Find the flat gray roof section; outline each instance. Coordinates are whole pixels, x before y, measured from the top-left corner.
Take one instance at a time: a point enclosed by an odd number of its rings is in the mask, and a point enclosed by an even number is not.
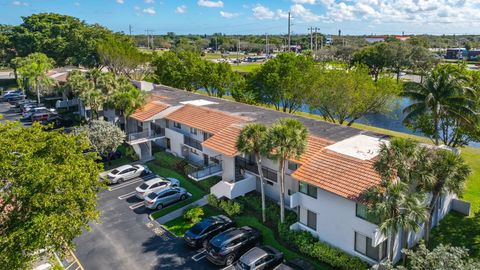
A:
[[[178,106],[183,105],[182,102],[191,101],[200,99],[210,101],[208,105],[202,106],[230,113],[241,116],[252,118],[255,122],[259,122],[270,125],[280,118],[294,118],[300,120],[308,129],[312,135],[337,142],[351,137],[360,134],[370,135],[380,137],[386,137],[385,135],[362,130],[305,117],[293,114],[284,113],[274,110],[223,99],[199,94],[162,85],[158,85],[149,93],[159,96],[164,97],[161,101],[173,106]]]

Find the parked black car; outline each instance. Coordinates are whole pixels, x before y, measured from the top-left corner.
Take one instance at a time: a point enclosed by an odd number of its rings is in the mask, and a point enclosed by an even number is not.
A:
[[[315,270],[315,268],[309,263],[301,259],[295,259],[293,260],[287,261],[281,264],[274,268],[274,270]]]
[[[257,230],[247,226],[239,228],[231,228],[219,234],[211,239],[208,244],[206,249],[207,259],[211,262],[217,265],[230,265],[240,256],[248,250],[255,246],[260,240],[260,232]]]
[[[197,223],[188,230],[185,234],[184,239],[187,244],[192,247],[197,247],[201,245],[206,248],[209,240],[219,233],[228,229],[232,227],[234,223],[231,219],[223,215],[219,215],[206,218]]]
[[[239,258],[239,259],[234,266],[235,270],[263,270],[272,269],[278,265],[283,261],[283,253],[269,246],[264,246],[262,247],[255,247],[251,249]]]

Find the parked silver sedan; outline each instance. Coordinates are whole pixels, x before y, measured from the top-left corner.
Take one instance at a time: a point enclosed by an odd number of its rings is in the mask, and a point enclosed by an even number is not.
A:
[[[172,187],[170,188],[164,189],[157,192],[154,192],[147,195],[144,201],[145,207],[151,209],[161,209],[166,206],[181,200],[185,200],[188,196],[186,189],[179,187]]]
[[[176,187],[180,186],[180,183],[178,179],[172,178],[165,178],[158,176],[153,179],[146,181],[136,188],[136,197],[142,200],[144,200],[147,195],[153,192],[157,192],[157,193],[161,190],[171,187]]]

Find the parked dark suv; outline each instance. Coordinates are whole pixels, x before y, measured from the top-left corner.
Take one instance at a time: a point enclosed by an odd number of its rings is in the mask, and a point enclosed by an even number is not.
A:
[[[217,265],[230,265],[240,256],[248,250],[255,246],[260,240],[260,235],[259,231],[247,226],[239,228],[231,228],[212,238],[209,242],[206,249],[207,259],[211,262]]]
[[[283,253],[269,246],[264,246],[262,247],[255,247],[251,249],[239,258],[239,259],[234,266],[235,270],[268,270],[272,269],[278,265],[283,261]]]
[[[185,234],[184,239],[188,246],[197,247],[201,245],[206,248],[209,240],[219,233],[228,229],[232,227],[233,223],[231,219],[223,215],[219,215],[206,218],[197,223],[188,230]]]

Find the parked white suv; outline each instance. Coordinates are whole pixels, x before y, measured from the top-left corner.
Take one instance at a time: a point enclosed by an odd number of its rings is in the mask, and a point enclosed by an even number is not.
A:
[[[147,195],[153,192],[157,192],[163,189],[171,187],[180,187],[180,181],[174,178],[167,178],[159,177],[159,176],[155,178],[147,181],[142,184],[136,188],[136,197],[140,199],[144,200]]]
[[[114,169],[107,174],[107,179],[109,183],[113,184],[117,183],[121,183],[125,181],[151,173],[149,169],[145,166],[141,165],[124,165]]]

